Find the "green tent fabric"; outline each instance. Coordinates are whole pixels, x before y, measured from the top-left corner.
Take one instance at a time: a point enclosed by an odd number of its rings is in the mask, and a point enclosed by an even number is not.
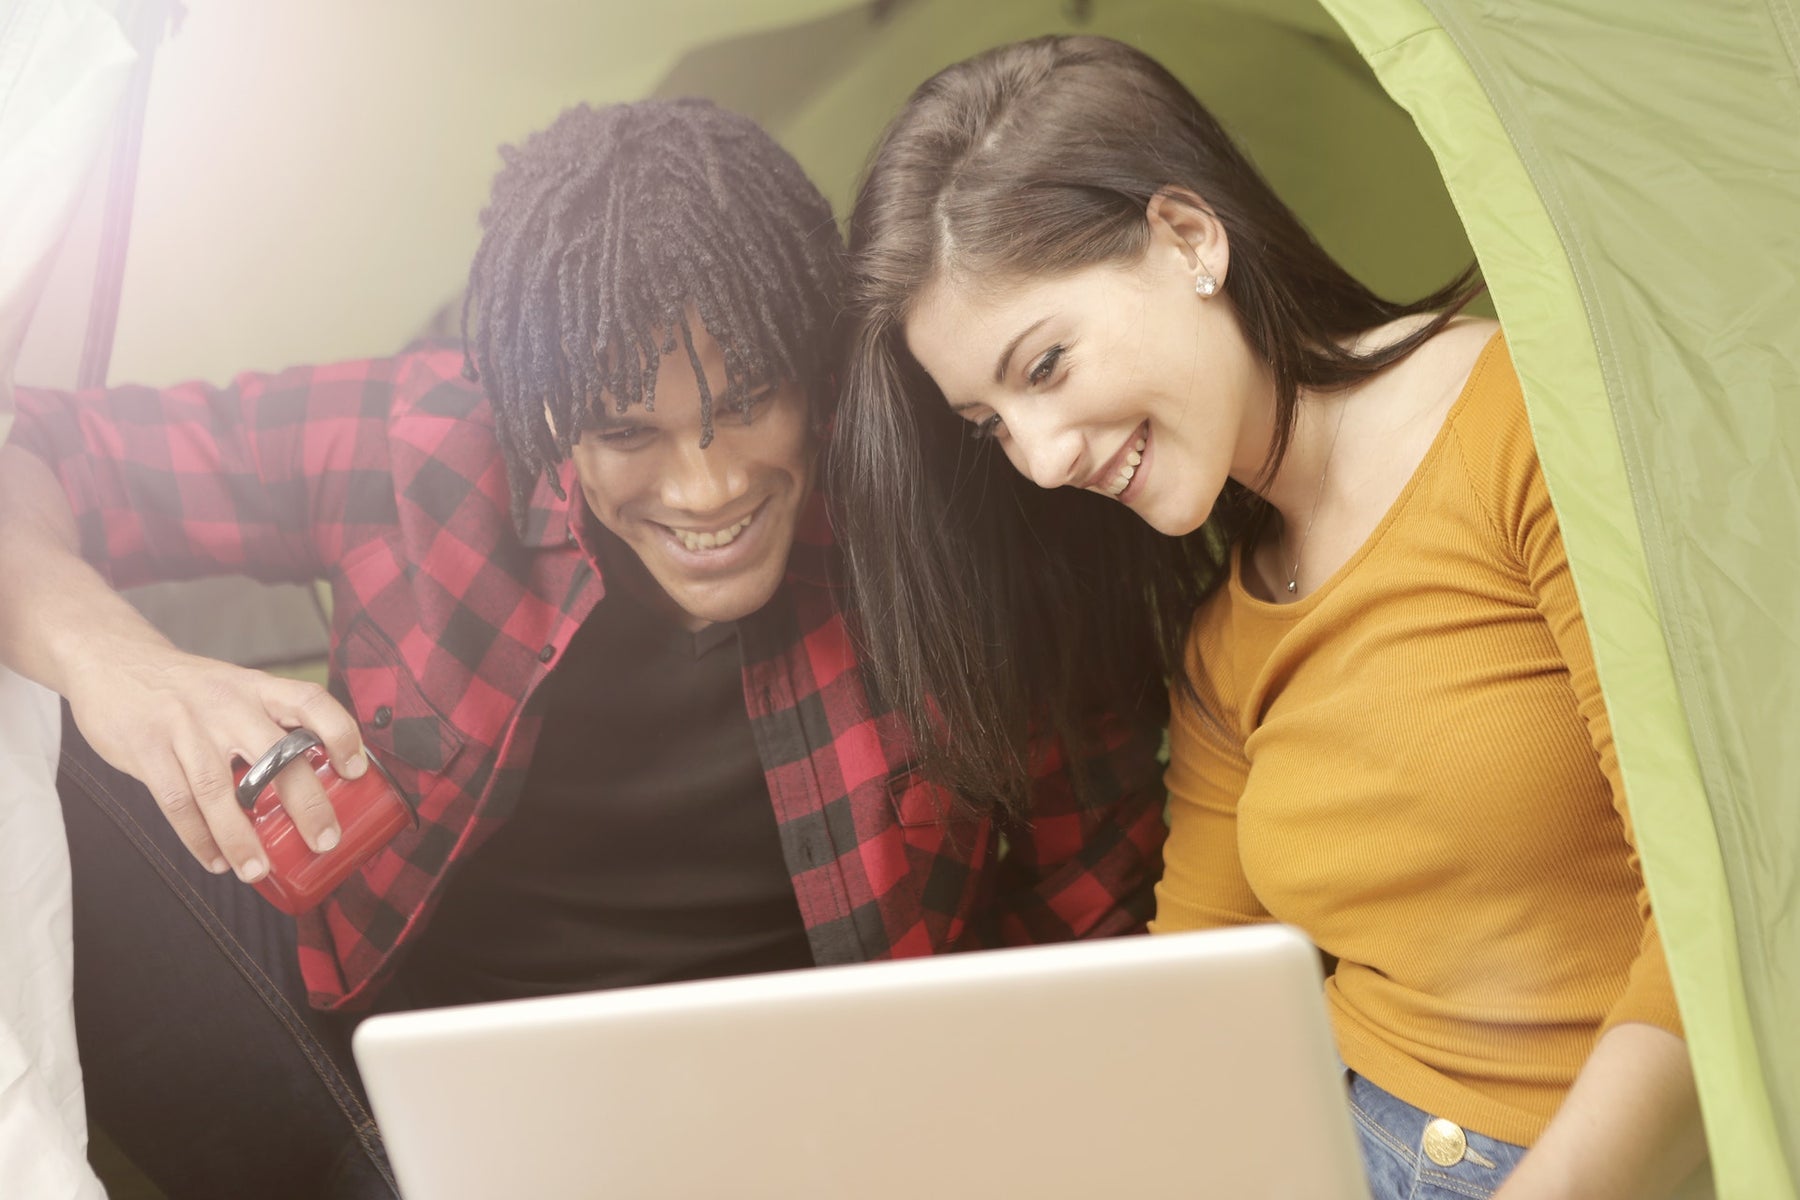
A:
[[[1800,107],[1795,104],[1800,22],[1786,0],[1721,0],[1712,4],[1641,3],[1622,21],[1615,6],[1387,3],[1330,5],[1434,147],[1479,252],[1519,360],[1538,441],[1591,629],[1651,888],[1696,1063],[1721,1196],[1793,1196],[1800,1165],[1800,1044],[1793,1035],[1800,996],[1800,812],[1792,803],[1800,773],[1788,727],[1800,659],[1795,582],[1800,578],[1800,281]]]
[[[1477,254],[1512,347],[1593,638],[1650,885],[1695,1060],[1720,1196],[1753,1200],[1800,1197],[1800,804],[1800,759],[1788,731],[1800,702],[1800,16],[1791,0],[1558,0],[1096,0],[1092,2],[912,0],[872,18],[868,4],[812,5],[729,40],[695,45],[656,90],[708,93],[769,123],[843,207],[875,132],[927,72],[992,44],[1035,33],[1078,29],[1123,38],[1157,55],[1215,109],[1328,247],[1379,290],[1418,295]]]

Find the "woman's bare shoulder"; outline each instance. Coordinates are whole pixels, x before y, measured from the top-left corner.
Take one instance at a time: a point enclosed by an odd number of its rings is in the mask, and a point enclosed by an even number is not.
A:
[[[1500,328],[1500,323],[1490,317],[1456,317],[1426,345],[1434,352],[1438,373],[1457,391]]]
[[[1421,453],[1464,388],[1482,354],[1501,326],[1490,318],[1459,316],[1396,364],[1361,386],[1367,410],[1381,413],[1376,423],[1395,431],[1408,425],[1421,436]],[[1365,335],[1364,343],[1378,345],[1406,337],[1431,319],[1428,314],[1419,314]]]

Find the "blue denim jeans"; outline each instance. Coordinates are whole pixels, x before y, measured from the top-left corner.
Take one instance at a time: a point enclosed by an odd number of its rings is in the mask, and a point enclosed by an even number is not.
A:
[[[1408,1104],[1355,1073],[1346,1071],[1352,1114],[1373,1200],[1483,1200],[1499,1188],[1524,1154],[1526,1148],[1466,1130]]]
[[[305,1197],[309,1200],[393,1200],[396,1187],[348,1050],[349,1020],[311,1010],[297,966],[294,923],[231,875],[212,877],[185,850],[145,788],[101,761],[81,738],[65,710],[59,789],[72,860],[76,1025],[89,1114],[171,1200]]]

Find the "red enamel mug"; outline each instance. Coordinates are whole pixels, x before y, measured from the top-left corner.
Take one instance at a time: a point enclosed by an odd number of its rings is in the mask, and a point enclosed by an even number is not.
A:
[[[270,870],[251,885],[279,910],[296,915],[314,908],[403,829],[417,824],[416,813],[392,778],[365,746],[363,750],[372,768],[356,779],[344,779],[334,770],[319,738],[309,730],[296,729],[282,738],[255,763],[237,772],[237,798],[248,814],[265,851]],[[295,759],[306,757],[336,815],[341,832],[339,844],[323,853],[312,852],[281,803],[272,782]]]

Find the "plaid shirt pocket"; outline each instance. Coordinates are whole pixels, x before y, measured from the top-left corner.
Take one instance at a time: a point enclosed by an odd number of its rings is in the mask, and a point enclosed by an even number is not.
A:
[[[890,773],[886,784],[897,822],[904,827],[914,827],[977,822],[981,817],[969,805],[957,799],[951,791],[930,780],[919,768],[904,766]]]
[[[465,739],[425,697],[405,666],[395,645],[364,615],[353,619],[340,644],[340,661],[352,708],[367,745],[390,771],[417,806],[425,803],[432,783],[453,774],[452,765],[465,746]]]
[[[931,934],[933,948],[942,949],[959,945],[974,911],[987,903],[993,886],[989,866],[995,829],[991,819],[915,768],[900,768],[888,776],[887,791],[903,861],[909,867],[898,889],[913,895],[909,907]]]

